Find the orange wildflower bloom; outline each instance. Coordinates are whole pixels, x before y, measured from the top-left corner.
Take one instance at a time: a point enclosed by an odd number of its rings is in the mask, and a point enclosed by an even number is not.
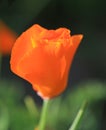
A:
[[[22,34],[16,41],[16,42],[13,47],[11,57],[10,63],[11,65],[11,69],[14,73],[28,81],[32,84],[34,90],[43,98],[51,98],[56,96],[63,92],[66,87],[67,83],[70,66],[75,53],[78,46],[83,36],[81,35],[77,35],[71,36],[70,34],[70,30],[69,30],[65,28],[61,28],[54,30],[48,30],[36,24],[35,24]]]
[[[14,32],[1,21],[0,22],[0,53],[4,55],[12,53],[11,52],[11,50],[13,45],[15,41],[17,36],[16,35]]]

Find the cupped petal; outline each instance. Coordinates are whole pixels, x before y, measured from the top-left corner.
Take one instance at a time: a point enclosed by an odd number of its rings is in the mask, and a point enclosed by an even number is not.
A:
[[[44,49],[44,47],[37,47],[33,49],[31,49],[33,50],[28,53],[24,54],[24,57],[23,57],[17,61],[18,63],[15,69],[15,73],[16,71],[18,75],[20,75],[29,81],[33,84],[35,83],[39,84],[38,83],[48,86],[53,86],[52,84],[56,85],[56,82],[63,76],[61,76],[64,71],[66,64],[67,63],[63,62],[63,55],[60,59],[60,56],[59,58],[54,55],[50,54],[47,50]]]
[[[38,25],[34,25],[25,32],[17,39],[15,44],[12,50],[10,65],[11,63],[11,70],[18,75],[31,83],[33,87],[33,89],[39,93],[42,98],[51,98],[58,95],[63,92],[66,87],[67,83],[70,66],[72,64],[72,60],[75,54],[77,48],[82,38],[82,35],[77,35],[71,36],[69,30],[65,28],[60,28],[56,30],[48,30],[43,28]]]
[[[67,68],[66,66],[68,72],[72,63],[72,61],[76,52],[79,45],[83,37],[83,35],[81,34],[78,35],[73,35],[70,40],[70,45],[66,50],[65,55],[67,63]]]

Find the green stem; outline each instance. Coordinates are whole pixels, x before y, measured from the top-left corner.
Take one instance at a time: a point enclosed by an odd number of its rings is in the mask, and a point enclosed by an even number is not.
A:
[[[82,118],[83,114],[85,110],[85,105],[86,107],[87,102],[84,102],[81,107],[77,114],[77,115],[70,128],[68,129],[71,130],[76,130]]]
[[[47,113],[49,101],[49,98],[48,100],[44,100],[43,102],[43,106],[41,114],[40,122],[39,123],[39,127],[38,125],[39,128],[37,129],[42,130],[46,129],[45,128],[46,123]]]

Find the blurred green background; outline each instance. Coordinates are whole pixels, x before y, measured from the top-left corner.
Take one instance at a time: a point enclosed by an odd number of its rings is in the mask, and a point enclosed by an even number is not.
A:
[[[55,29],[61,27],[66,27],[70,29],[72,34],[78,34],[80,33],[84,35],[84,37],[80,45],[74,58],[69,77],[68,87],[64,93],[53,101],[52,100],[48,114],[52,116],[48,117],[47,130],[64,130],[68,129],[75,117],[75,116],[84,100],[88,100],[88,104],[82,120],[79,126],[78,130],[106,130],[106,68],[105,70],[106,62],[105,58],[106,56],[106,50],[105,52],[106,44],[106,0],[43,0],[0,0],[0,19],[4,21],[9,27],[19,35],[28,28],[32,25],[36,23],[46,28],[51,29]],[[22,79],[12,73],[10,70],[9,62],[10,56],[3,56],[2,61],[2,68],[0,71],[1,75],[0,80],[0,130],[33,130],[37,126],[39,119],[41,105],[42,101],[36,94],[32,89],[31,85]]]

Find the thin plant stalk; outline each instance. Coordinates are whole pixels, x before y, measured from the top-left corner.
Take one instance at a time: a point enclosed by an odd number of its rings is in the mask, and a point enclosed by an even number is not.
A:
[[[41,116],[38,128],[40,130],[44,130],[46,126],[47,115],[49,102],[49,99],[47,99],[43,101],[43,105],[42,109]]]
[[[83,103],[80,109],[77,114],[77,115],[72,124],[70,128],[68,129],[71,130],[76,130],[81,120],[84,113],[87,102],[83,102]]]

